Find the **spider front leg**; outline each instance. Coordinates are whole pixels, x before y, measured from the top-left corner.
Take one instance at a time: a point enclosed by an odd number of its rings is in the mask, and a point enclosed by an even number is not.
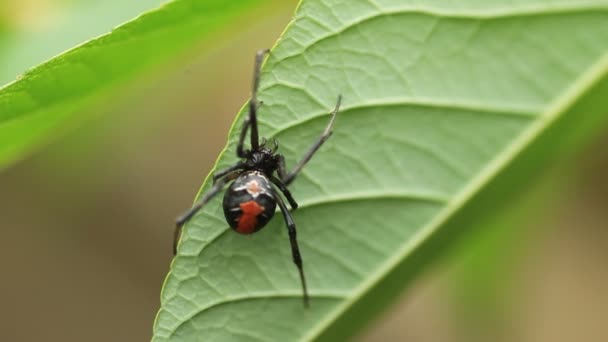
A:
[[[238,143],[237,144],[236,152],[238,157],[241,158],[246,158],[249,151],[244,150],[244,141],[246,137],[247,132],[251,124],[250,118],[246,118],[243,123],[240,134]]]
[[[222,178],[216,183],[214,184],[212,188],[201,197],[189,210],[179,217],[177,218],[174,233],[173,252],[175,256],[177,253],[177,247],[181,233],[183,225],[188,221],[207,203],[216,195],[221,191],[226,183],[227,182],[235,178],[238,173],[232,173]]]
[[[293,262],[297,266],[299,273],[301,281],[303,293],[304,306],[307,307],[309,306],[309,299],[305,277],[303,267],[303,262],[301,257],[297,240],[297,235],[295,222],[288,209],[281,197],[275,192],[274,197],[281,210],[287,226],[290,242],[292,254]]]
[[[259,86],[260,72],[262,62],[265,54],[269,52],[269,49],[262,49],[264,50],[259,50],[256,54],[254,66],[254,73],[252,87],[252,94],[251,98],[249,102],[249,116],[248,123],[251,127],[251,133],[250,137],[252,150],[257,150],[259,147],[259,138],[257,120],[257,110],[259,106],[257,98],[257,91]]]
[[[236,151],[238,157],[241,158],[245,158],[249,155],[249,151],[244,149],[244,144],[248,130],[251,126],[251,122],[250,118],[246,118],[243,123],[241,128],[241,132],[240,133]],[[263,102],[260,101],[257,106],[256,111],[257,113],[257,109],[263,105]]]
[[[285,171],[284,158],[281,156],[282,161],[279,161],[279,174],[282,179],[283,183],[287,186],[291,183],[306,164],[310,160],[314,154],[331,135],[336,116],[339,110],[341,102],[341,95],[339,95],[337,101],[335,108],[331,113],[331,117],[329,122],[327,126],[323,132],[305,154],[304,156],[298,163],[291,172],[287,173]]]

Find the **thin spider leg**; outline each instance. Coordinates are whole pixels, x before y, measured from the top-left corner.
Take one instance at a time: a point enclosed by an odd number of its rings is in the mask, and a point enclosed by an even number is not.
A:
[[[177,252],[177,247],[181,233],[183,225],[188,221],[208,202],[223,189],[223,187],[226,183],[234,178],[239,174],[239,172],[235,172],[221,179],[207,192],[186,212],[176,219],[176,225],[174,233],[174,239],[173,248],[174,256]]]
[[[309,306],[309,299],[305,277],[303,268],[303,264],[299,249],[297,240],[296,235],[297,235],[295,222],[285,203],[279,195],[275,191],[274,195],[275,199],[281,210],[285,220],[287,227],[291,246],[293,261],[298,269],[302,285],[303,293],[304,306],[307,307]]]
[[[243,162],[239,162],[236,164],[221,170],[214,173],[213,178],[213,184],[216,184],[217,180],[235,171],[243,169],[244,165],[244,163]]]
[[[251,122],[249,118],[245,118],[242,125],[241,130],[239,137],[239,140],[238,140],[236,153],[239,158],[246,158],[248,155],[249,151],[244,149],[244,144],[247,133],[251,125]],[[257,108],[258,109],[263,105],[263,101],[259,101]]]
[[[277,166],[278,164],[277,172],[279,177],[282,181],[286,179],[287,175],[286,168],[286,164],[285,160],[284,155],[283,155],[279,153],[276,155],[278,159]]]
[[[251,127],[251,133],[250,137],[251,141],[251,146],[252,150],[257,150],[259,147],[259,140],[257,120],[257,110],[259,106],[257,98],[257,91],[259,86],[260,72],[262,62],[265,54],[269,52],[268,48],[267,49],[259,50],[256,54],[254,66],[254,71],[252,89],[252,93],[251,98],[249,102],[249,120]]]
[[[298,174],[307,162],[311,159],[314,154],[321,146],[331,135],[334,122],[335,122],[336,116],[339,110],[341,102],[341,95],[339,95],[335,108],[331,113],[331,117],[329,122],[323,133],[321,134],[315,142],[309,149],[301,160],[297,164],[292,171],[282,177],[282,181],[283,181],[285,185],[289,185],[294,179]]]
[[[273,176],[271,179],[272,183],[275,184],[287,199],[293,211],[294,210],[298,208],[298,204],[295,200],[291,194],[289,190],[281,181],[281,180]]]
[[[249,129],[251,122],[248,117],[246,118],[243,123],[242,125],[238,143],[236,151],[238,158],[246,158],[249,151],[245,151],[244,148],[244,141],[246,137],[248,129]]]

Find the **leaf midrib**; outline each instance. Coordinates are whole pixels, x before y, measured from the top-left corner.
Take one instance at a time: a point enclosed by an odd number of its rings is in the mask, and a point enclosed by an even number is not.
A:
[[[195,311],[192,315],[190,315],[180,322],[176,327],[169,331],[170,333],[168,337],[170,338],[185,324],[189,322],[197,316],[205,312],[225,305],[237,303],[270,299],[296,299],[300,301],[302,300],[302,294],[301,290],[295,291],[267,292],[259,291],[240,296],[222,297],[224,299],[216,301],[205,307]],[[313,291],[309,293],[310,297],[320,299],[343,300],[347,299],[348,297],[344,291],[338,290],[334,292],[326,291]]]
[[[575,104],[578,99],[590,88],[608,75],[608,52],[599,57],[597,62],[590,67],[561,94],[548,106],[545,112],[538,116],[537,120],[532,122],[526,130],[521,134],[481,171],[459,192],[455,194],[453,199],[427,224],[418,231],[391,257],[373,273],[352,291],[352,296],[340,304],[311,330],[309,334],[305,336],[302,340],[313,340],[321,334],[340,314],[344,312],[366,292],[372,285],[381,281],[382,277],[402,261],[425,241],[456,212],[460,209],[478,192],[488,183],[539,135],[544,130]]]
[[[504,7],[466,10],[449,7],[442,7],[428,6],[426,3],[418,6],[411,6],[407,5],[388,10],[384,10],[371,0],[369,2],[384,15],[397,14],[403,13],[422,14],[448,18],[456,18],[493,19],[509,17],[525,17],[548,14],[559,14],[595,11],[599,9],[608,9],[608,4],[604,5],[599,5],[595,2],[582,5],[578,4],[569,4],[561,3],[558,5],[549,5],[553,7],[547,7],[547,4],[539,5],[515,5],[515,7]]]

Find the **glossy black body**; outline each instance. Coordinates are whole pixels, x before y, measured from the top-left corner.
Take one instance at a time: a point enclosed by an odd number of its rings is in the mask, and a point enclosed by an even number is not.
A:
[[[258,171],[265,175],[272,175],[279,168],[279,164],[280,160],[279,155],[275,154],[278,148],[277,144],[274,150],[269,149],[265,146],[265,142],[263,142],[258,151],[245,151],[245,159],[244,163],[243,168],[248,171]]]
[[[256,232],[265,226],[274,215],[276,208],[276,202],[273,196],[273,190],[270,182],[266,176],[261,172],[257,171],[249,171],[240,174],[234,182],[229,187],[225,193],[223,201],[223,209],[226,220],[232,229],[241,234],[250,234]],[[256,215],[255,227],[251,229],[243,228],[241,217],[248,214],[242,209],[242,205],[254,201],[262,211]]]
[[[330,114],[330,119],[325,129],[290,172],[287,172],[283,155],[277,152],[279,146],[277,141],[273,140],[272,148],[267,148],[265,139],[259,139],[257,120],[257,110],[261,104],[257,99],[257,93],[261,63],[268,50],[260,50],[256,55],[253,84],[248,116],[243,123],[236,148],[236,155],[240,160],[235,164],[213,174],[213,186],[199,198],[193,207],[177,219],[174,240],[174,253],[176,253],[182,226],[216,195],[221,192],[226,184],[232,181],[224,196],[223,205],[225,218],[232,229],[242,234],[251,234],[259,230],[267,224],[273,216],[277,206],[280,208],[287,228],[293,261],[298,269],[302,285],[304,305],[308,306],[308,295],[302,259],[299,249],[295,222],[281,194],[285,197],[292,211],[298,208],[297,203],[287,188],[316,152],[331,135],[334,122],[340,107],[341,97],[339,95],[335,108]],[[250,138],[250,149],[245,148],[245,141],[248,134]]]

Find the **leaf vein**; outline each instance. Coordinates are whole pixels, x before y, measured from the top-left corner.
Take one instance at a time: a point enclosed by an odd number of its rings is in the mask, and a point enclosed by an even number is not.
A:
[[[295,293],[259,293],[252,295],[228,297],[217,301],[200,308],[191,315],[177,324],[177,326],[170,331],[169,338],[170,338],[184,325],[189,322],[197,316],[202,314],[207,311],[226,305],[242,302],[269,299],[296,299],[301,300],[302,294],[299,292]],[[310,293],[311,298],[346,300],[348,297],[342,293]]]

